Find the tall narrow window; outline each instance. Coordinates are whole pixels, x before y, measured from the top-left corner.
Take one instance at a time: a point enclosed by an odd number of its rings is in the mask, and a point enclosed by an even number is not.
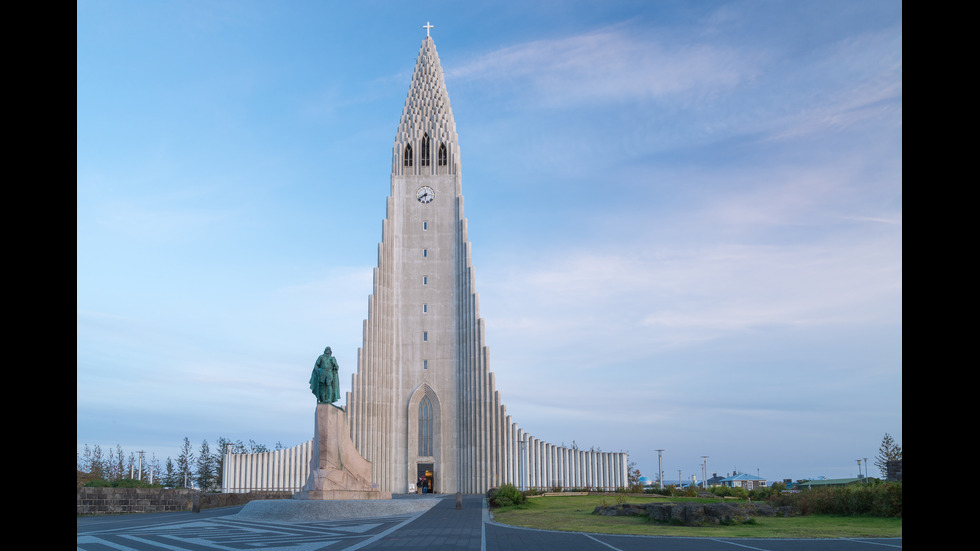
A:
[[[413,154],[411,144],[406,144],[404,152],[404,163],[403,161],[404,166],[409,167],[413,166]]]
[[[425,276],[423,276],[423,285],[427,285],[428,283],[428,279],[427,275]]]
[[[445,143],[441,143],[439,148],[438,155],[438,166],[445,166],[448,164],[447,155],[447,151]]]
[[[428,341],[428,333],[427,331],[423,331],[423,341],[426,342]]]
[[[428,313],[428,306],[427,304],[423,304],[423,313]]]
[[[430,166],[430,141],[428,135],[424,134],[422,139],[421,146],[420,166]]]
[[[423,249],[423,257],[426,258],[427,258],[427,249]]]
[[[433,456],[433,415],[431,402],[426,394],[422,399],[419,405],[418,420],[419,424],[418,431],[419,438],[418,445],[418,456]]]

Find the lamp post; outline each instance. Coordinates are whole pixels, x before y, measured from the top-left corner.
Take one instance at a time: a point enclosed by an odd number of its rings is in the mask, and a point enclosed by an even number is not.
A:
[[[662,459],[662,455],[663,449],[659,449],[655,451],[659,452],[658,453],[658,475],[659,489],[663,490],[663,474]]]
[[[702,485],[703,489],[707,489],[706,464],[706,460],[709,456],[701,456],[702,460],[703,460],[702,475]]]

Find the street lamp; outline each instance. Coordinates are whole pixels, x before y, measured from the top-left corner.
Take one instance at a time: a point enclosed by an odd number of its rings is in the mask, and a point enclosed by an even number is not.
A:
[[[707,486],[706,479],[707,481],[706,472],[707,472],[706,467],[706,460],[709,456],[701,456],[702,460],[703,460],[702,477],[702,487],[707,490]]]
[[[662,455],[663,449],[659,449],[655,451],[659,452],[658,453],[658,475],[659,489],[663,490],[663,476],[662,459]]]

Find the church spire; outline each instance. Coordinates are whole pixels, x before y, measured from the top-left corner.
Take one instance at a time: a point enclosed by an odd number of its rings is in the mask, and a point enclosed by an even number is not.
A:
[[[415,174],[458,173],[459,158],[458,137],[442,69],[434,42],[427,32],[433,27],[426,23],[427,35],[421,46],[395,139],[393,155],[393,174]]]

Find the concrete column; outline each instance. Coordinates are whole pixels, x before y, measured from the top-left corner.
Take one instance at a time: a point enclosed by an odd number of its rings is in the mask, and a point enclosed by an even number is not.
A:
[[[597,489],[599,488],[599,481],[597,467],[597,453],[594,451],[590,451],[590,486]]]
[[[605,478],[606,489],[609,490],[615,489],[612,486],[612,479],[609,475],[609,462],[610,456],[609,452],[605,452],[607,453],[602,454],[602,475],[604,480]]]
[[[515,466],[517,475],[516,478],[516,487],[522,491],[527,489],[526,467],[527,463],[526,443],[524,441],[523,429],[517,428],[516,448],[517,458],[517,463]]]
[[[548,490],[553,486],[553,482],[552,478],[553,474],[553,468],[552,445],[548,442],[543,443],[544,467],[544,473],[543,480],[545,488]]]
[[[533,488],[537,486],[537,455],[536,451],[537,445],[537,440],[532,436],[528,436],[528,484],[529,488]]]
[[[579,473],[578,468],[578,460],[579,450],[571,449],[569,453],[570,457],[570,468],[571,472],[570,477],[570,486],[573,488],[578,487],[578,477]]]
[[[600,472],[602,477],[604,489],[609,490],[610,488],[610,484],[608,468],[608,463],[609,453],[605,452],[601,454]]]
[[[594,462],[595,484],[598,489],[601,490],[603,489],[602,464],[602,456],[603,452],[594,452]]]
[[[598,454],[598,465],[599,481],[600,487],[604,490],[608,490],[608,479],[606,465],[606,461],[608,454],[605,452],[601,452],[603,453]]]
[[[543,454],[544,444],[541,440],[536,438],[535,441],[535,454],[536,458],[535,462],[536,466],[536,486],[540,488],[544,486],[544,459]]]
[[[592,459],[593,451],[588,451],[583,453],[583,463],[585,478],[585,486],[591,488],[595,487],[593,476],[593,470]]]
[[[563,446],[559,448],[559,485],[563,488],[568,486],[567,452],[567,449]]]
[[[627,486],[629,484],[628,471],[628,462],[626,453],[619,453],[619,469],[620,475],[623,481],[623,486]]]

